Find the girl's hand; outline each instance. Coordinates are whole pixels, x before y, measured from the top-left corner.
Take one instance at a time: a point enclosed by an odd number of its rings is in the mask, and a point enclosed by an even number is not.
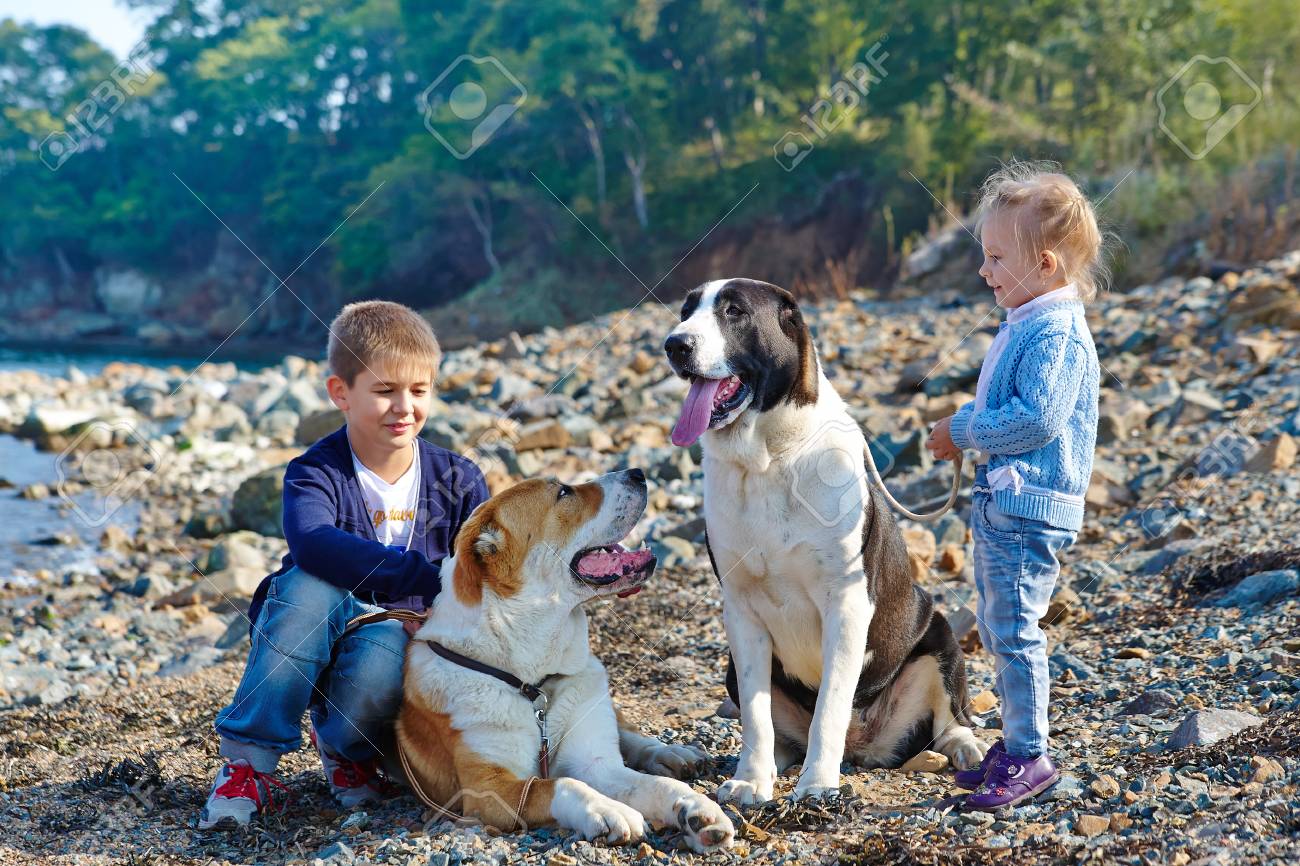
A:
[[[402,626],[408,637],[412,636],[424,625],[423,621],[409,621],[403,620]]]
[[[951,415],[937,422],[928,437],[925,446],[937,460],[952,460],[960,455],[960,451],[952,440],[950,430]]]

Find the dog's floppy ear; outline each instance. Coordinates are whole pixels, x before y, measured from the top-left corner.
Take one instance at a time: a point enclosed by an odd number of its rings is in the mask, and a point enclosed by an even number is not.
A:
[[[818,384],[816,351],[810,333],[795,298],[788,292],[778,287],[778,318],[781,330],[795,345],[798,358],[798,368],[788,399],[797,406],[816,404]]]
[[[490,579],[494,560],[503,553],[506,543],[506,535],[495,519],[495,512],[485,505],[476,510],[459,532],[456,547],[456,561],[453,577],[454,591],[461,604],[474,605],[481,603],[484,583]]]

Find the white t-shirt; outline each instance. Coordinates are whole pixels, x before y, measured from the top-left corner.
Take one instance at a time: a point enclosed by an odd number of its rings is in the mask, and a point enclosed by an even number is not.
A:
[[[388,546],[403,550],[409,549],[417,513],[420,484],[420,462],[418,445],[413,442],[413,461],[404,474],[394,483],[390,484],[361,463],[353,451],[352,458],[357,477],[372,525],[379,541]]]

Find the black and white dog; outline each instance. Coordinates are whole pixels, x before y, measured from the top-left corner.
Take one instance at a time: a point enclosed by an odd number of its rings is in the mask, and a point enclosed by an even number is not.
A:
[[[736,776],[718,789],[719,800],[747,804],[771,799],[778,769],[803,761],[796,798],[837,790],[842,758],[870,767],[895,767],[927,747],[943,752],[959,770],[978,764],[987,748],[969,730],[964,658],[947,623],[924,590],[912,582],[906,547],[892,516],[866,478],[863,459],[866,439],[821,370],[811,335],[791,294],[773,285],[748,279],[714,280],[690,292],[664,348],[674,372],[691,383],[672,440],[686,447],[702,437],[707,537],[711,561],[724,593],[724,622],[731,654],[727,686],[742,715],[743,743]]]

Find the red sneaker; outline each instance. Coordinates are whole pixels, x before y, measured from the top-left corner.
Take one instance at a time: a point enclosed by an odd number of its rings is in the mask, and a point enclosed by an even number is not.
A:
[[[353,761],[331,751],[319,740],[313,727],[310,731],[310,738],[321,759],[324,775],[336,799],[345,807],[351,809],[361,805],[393,797],[400,793],[400,789],[382,776],[378,760]]]
[[[220,825],[229,828],[247,825],[254,815],[278,811],[284,805],[275,803],[272,794],[272,785],[286,792],[287,788],[271,774],[257,772],[246,760],[240,759],[225,764],[217,774],[208,798],[200,814],[197,827],[202,830],[211,829]]]

